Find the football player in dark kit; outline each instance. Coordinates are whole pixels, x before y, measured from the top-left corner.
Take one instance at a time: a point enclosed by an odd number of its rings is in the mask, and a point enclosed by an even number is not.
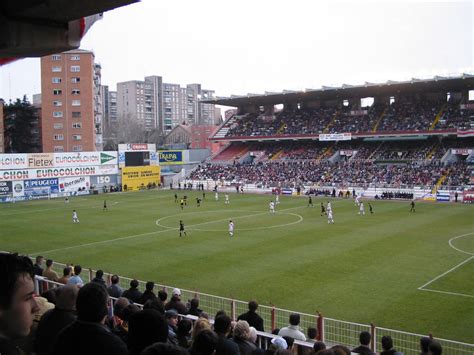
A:
[[[181,238],[183,233],[185,237],[186,236],[187,236],[184,226],[184,224],[182,220],[180,220],[179,223],[179,235]]]

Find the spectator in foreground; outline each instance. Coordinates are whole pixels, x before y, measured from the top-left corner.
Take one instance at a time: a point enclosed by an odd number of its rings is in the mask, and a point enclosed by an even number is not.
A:
[[[138,304],[140,300],[143,293],[139,291],[138,288],[139,285],[138,280],[134,279],[130,281],[130,287],[129,289],[124,291],[122,295],[122,296],[127,298],[133,302]]]
[[[189,352],[181,347],[167,343],[156,343],[146,348],[141,354],[142,355],[189,355]]]
[[[48,259],[46,262],[46,268],[43,272],[43,276],[52,281],[57,282],[58,282],[59,278],[59,276],[52,268],[53,264],[53,260],[52,259]]]
[[[154,286],[154,282],[152,281],[148,281],[145,286],[145,290],[141,297],[140,301],[139,303],[143,305],[149,300],[151,299],[155,299],[157,298],[154,292],[153,293]]]
[[[441,355],[442,353],[442,349],[441,344],[434,340],[432,340],[429,346],[429,355]]]
[[[79,287],[81,287],[85,284],[84,283],[80,276],[79,276],[82,271],[82,267],[79,265],[75,265],[74,268],[74,275],[69,278],[68,283],[69,284],[75,285]]]
[[[176,288],[174,288],[172,292],[172,296],[169,302],[165,304],[165,308],[166,310],[175,309],[179,314],[183,315],[187,314],[187,308],[181,300],[181,293],[180,289]]]
[[[389,336],[383,336],[381,340],[382,347],[383,351],[379,354],[382,355],[392,355],[401,354],[393,348],[393,341],[391,337]]]
[[[317,332],[316,328],[312,327],[308,327],[307,332],[307,338],[306,340],[307,342],[316,343],[317,339]]]
[[[359,336],[360,345],[351,351],[354,353],[366,355],[375,355],[375,353],[371,351],[370,346],[371,336],[369,332],[365,331],[362,331]]]
[[[106,287],[106,284],[104,278],[103,280],[103,276],[104,274],[102,270],[98,270],[97,269],[96,274],[95,278],[90,282],[94,282],[103,286]]]
[[[264,322],[261,316],[256,313],[256,311],[258,308],[258,304],[255,300],[251,300],[248,304],[248,312],[242,314],[236,319],[239,320],[244,320],[248,322],[249,326],[253,326],[256,330],[264,332]]]
[[[72,285],[66,285],[59,288],[59,294],[57,297],[56,307],[44,313],[39,322],[36,333],[35,345],[35,349],[38,355],[48,354],[52,351],[52,347],[57,337],[61,331],[77,319],[75,309],[78,292],[78,288]]]
[[[190,352],[191,355],[213,355],[217,347],[218,339],[217,335],[213,331],[208,329],[204,329],[198,333],[196,337],[193,342]]]
[[[26,337],[30,332],[36,312],[38,312],[39,308],[33,296],[34,292],[34,277],[33,264],[29,258],[15,254],[8,254],[2,253],[0,256],[0,275],[2,275],[2,281],[0,284],[0,354],[13,355],[18,355],[22,352],[14,345],[13,340],[20,337]]]
[[[324,342],[318,341],[314,343],[313,347],[313,351],[316,353],[319,351],[327,349],[326,348],[326,346]]]
[[[190,306],[188,312],[188,314],[200,317],[203,311],[199,308],[199,299],[195,298],[194,298],[190,300]]]
[[[111,297],[118,298],[122,296],[123,290],[119,285],[119,276],[117,275],[113,275],[111,278],[111,285],[107,288],[108,292]]]
[[[281,329],[278,334],[278,335],[282,337],[287,336],[292,338],[296,340],[306,341],[306,337],[305,337],[304,333],[301,332],[299,327],[300,319],[300,315],[298,314],[291,314],[289,318],[289,321],[290,325]]]
[[[239,355],[240,351],[238,345],[234,342],[227,338],[231,331],[231,320],[229,316],[224,314],[215,318],[214,325],[214,330],[218,337],[218,342],[215,355]]]
[[[233,341],[238,345],[241,355],[249,355],[256,349],[256,345],[250,342],[250,329],[248,323],[242,320],[236,323],[234,327],[233,334]]]
[[[58,282],[65,285],[67,284],[71,275],[71,268],[69,267],[65,267],[63,270],[63,275],[62,277],[58,279]]]
[[[428,337],[422,337],[420,340],[420,347],[421,351],[420,355],[428,355],[429,353],[429,346],[432,340]]]
[[[108,311],[107,303],[108,299],[108,295],[106,289],[102,286],[95,283],[88,283],[79,290],[76,305],[78,319],[73,323],[61,332],[56,343],[53,348],[52,355],[61,355],[65,354],[72,355],[94,354],[111,355],[128,355],[128,351],[124,342],[110,331],[104,324],[107,317]]]
[[[168,337],[168,325],[165,319],[158,311],[151,309],[140,311],[132,315],[129,322],[128,341],[128,347],[131,355],[138,355],[147,347],[157,342],[166,342]]]

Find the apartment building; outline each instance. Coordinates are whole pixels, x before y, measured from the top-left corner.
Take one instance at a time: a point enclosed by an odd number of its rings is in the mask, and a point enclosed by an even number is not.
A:
[[[142,125],[147,130],[157,129],[161,132],[168,133],[175,127],[182,124],[187,125],[212,125],[216,124],[216,119],[221,119],[216,114],[215,106],[211,104],[200,104],[198,100],[210,98],[214,97],[214,91],[210,90],[202,90],[200,84],[190,84],[183,88],[179,84],[163,83],[162,76],[147,76],[144,81],[135,81],[121,82],[117,84],[117,116],[135,120]]]
[[[102,102],[100,93],[101,73],[101,67],[94,62],[94,52],[83,50],[73,50],[65,52],[46,56],[41,58],[41,97],[42,143],[44,152],[89,151],[102,150]]]

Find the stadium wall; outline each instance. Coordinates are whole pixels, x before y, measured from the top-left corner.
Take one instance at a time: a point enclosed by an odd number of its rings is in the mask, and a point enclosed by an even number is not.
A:
[[[111,151],[101,152],[40,153],[20,154],[0,154],[0,202],[6,202],[27,200],[79,194],[88,194],[92,188],[115,184],[117,183],[118,165],[118,157],[117,152]]]

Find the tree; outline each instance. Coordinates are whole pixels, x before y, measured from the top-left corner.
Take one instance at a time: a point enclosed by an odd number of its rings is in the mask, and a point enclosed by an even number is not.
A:
[[[13,103],[10,103],[4,106],[4,119],[5,141],[5,153],[32,153],[41,151],[41,139],[39,125],[39,110],[30,104],[25,95],[22,100],[18,99]]]

